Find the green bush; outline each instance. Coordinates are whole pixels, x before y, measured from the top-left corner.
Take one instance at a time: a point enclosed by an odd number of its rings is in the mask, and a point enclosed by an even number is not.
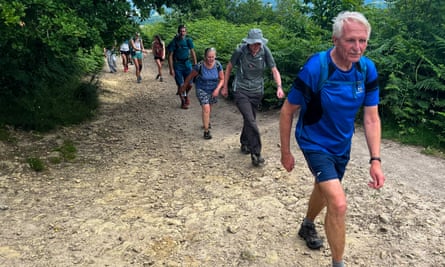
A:
[[[322,47],[327,47],[331,44],[318,36],[313,37],[309,36],[302,37],[294,32],[289,31],[282,25],[275,23],[256,23],[236,25],[224,20],[218,20],[212,17],[193,21],[187,23],[188,34],[193,39],[198,60],[199,61],[203,59],[205,49],[209,47],[215,47],[217,51],[217,59],[222,63],[224,68],[230,60],[232,54],[237,47],[247,35],[248,31],[253,28],[258,28],[262,29],[264,37],[269,40],[268,45],[273,54],[282,78],[283,89],[288,92],[293,81],[299,69],[309,56]],[[270,70],[265,71],[265,96],[262,105],[263,109],[280,106],[282,101],[276,98],[276,86]],[[161,23],[146,26],[143,30],[149,37],[159,33],[164,38],[167,45],[176,34],[177,25],[172,25],[172,21]],[[309,32],[323,32],[313,24],[306,20],[306,24],[299,26]],[[235,77],[231,74],[231,80]],[[230,86],[233,81],[229,81]]]
[[[130,3],[123,1],[35,1],[31,0],[13,1],[0,0],[0,8],[6,12],[0,12],[0,42],[3,54],[0,65],[0,124],[6,124],[28,130],[46,131],[61,125],[67,125],[80,122],[91,117],[98,105],[95,78],[103,66],[103,44],[112,45],[124,31],[133,32],[137,28],[133,20],[126,15],[131,9]]]
[[[66,83],[57,88],[42,88],[41,90],[32,92],[22,96],[8,99],[4,98],[0,98],[0,114],[2,114],[0,123],[12,125],[28,130],[46,131],[61,125],[68,125],[82,122],[87,118],[91,118],[98,105],[97,85],[89,83]]]
[[[32,169],[37,172],[40,172],[44,170],[45,169],[45,165],[43,161],[40,158],[36,157],[29,157],[31,158],[27,158],[27,162],[31,169]]]

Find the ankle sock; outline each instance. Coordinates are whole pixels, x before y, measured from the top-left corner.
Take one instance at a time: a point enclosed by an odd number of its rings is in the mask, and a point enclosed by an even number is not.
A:
[[[314,222],[307,218],[304,218],[303,223],[303,225],[313,225],[314,223]]]
[[[337,262],[333,260],[332,263],[332,267],[345,267],[343,260],[339,262]]]

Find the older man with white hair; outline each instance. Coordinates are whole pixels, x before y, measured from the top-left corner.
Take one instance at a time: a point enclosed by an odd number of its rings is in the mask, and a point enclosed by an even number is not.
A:
[[[371,30],[370,24],[360,12],[341,12],[334,20],[332,37],[333,47],[326,51],[314,54],[305,64],[298,74],[292,86],[287,99],[282,107],[280,118],[281,163],[288,172],[294,168],[295,161],[290,149],[290,134],[294,115],[298,110],[300,115],[296,128],[295,136],[299,146],[314,177],[314,187],[310,197],[306,215],[300,227],[298,234],[311,249],[317,249],[324,245],[316,230],[314,220],[326,206],[326,214],[324,222],[325,230],[332,256],[332,267],[344,267],[343,257],[346,239],[345,219],[347,206],[345,193],[341,184],[350,156],[355,117],[362,106],[365,135],[370,155],[370,174],[372,181],[367,185],[376,190],[383,186],[385,179],[381,166],[380,151],[381,128],[378,110],[379,96],[378,75],[374,63],[363,55],[366,49]]]

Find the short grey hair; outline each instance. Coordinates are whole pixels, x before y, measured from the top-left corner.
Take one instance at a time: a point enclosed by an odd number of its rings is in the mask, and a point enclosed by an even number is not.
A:
[[[369,40],[371,33],[371,25],[363,14],[359,12],[344,11],[340,13],[333,19],[333,36],[339,38],[342,36],[344,23],[347,21],[354,21],[358,22],[366,27],[368,35],[367,40]]]

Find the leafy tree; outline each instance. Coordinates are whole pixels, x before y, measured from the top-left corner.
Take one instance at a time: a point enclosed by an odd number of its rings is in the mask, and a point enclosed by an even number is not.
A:
[[[354,11],[358,11],[362,8],[363,0],[302,0],[306,5],[303,9],[304,13],[309,15],[314,21],[324,29],[330,30],[332,24],[332,19],[340,12],[345,10]]]
[[[236,8],[231,8],[228,19],[233,22],[239,24],[258,23],[263,20],[263,5],[261,0],[248,0],[244,2],[240,1],[236,6]]]
[[[445,123],[443,115],[445,110],[444,100],[445,94],[445,69],[443,37],[445,33],[443,26],[445,22],[445,7],[437,0],[407,0],[392,3],[387,10],[372,14],[376,17],[373,18],[376,39],[371,46],[374,50],[369,53],[377,64],[379,69],[383,91],[382,96],[382,109],[385,120],[394,122],[398,129],[401,136],[405,136],[430,132],[439,134],[438,143],[445,143],[444,129]]]
[[[47,130],[55,126],[79,122],[92,115],[92,111],[97,105],[95,86],[82,84],[86,75],[94,75],[103,68],[102,48],[104,43],[110,44],[114,43],[115,35],[121,28],[132,24],[130,19],[124,15],[131,8],[126,1],[90,1],[86,0],[74,1],[50,0],[18,0],[12,1],[0,0],[0,42],[3,54],[0,67],[0,124],[10,124],[29,129]]]

